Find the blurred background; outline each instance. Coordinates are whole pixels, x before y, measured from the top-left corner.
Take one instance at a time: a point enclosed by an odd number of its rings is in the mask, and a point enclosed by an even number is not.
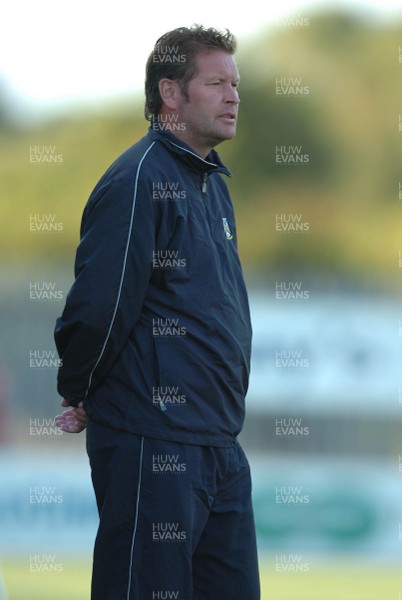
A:
[[[402,10],[393,2],[286,2],[271,8],[252,2],[235,12],[208,2],[201,7],[155,5],[153,13],[143,14],[119,1],[111,8],[91,2],[56,8],[45,1],[33,6],[15,2],[1,43],[0,86],[1,307],[0,384],[0,600],[36,600],[88,599],[91,554],[98,521],[83,436],[64,435],[53,425],[60,401],[55,390],[58,361],[52,333],[73,279],[73,264],[82,211],[92,188],[114,158],[146,132],[142,91],[145,61],[156,39],[168,29],[197,22],[207,26],[228,27],[238,36],[241,108],[237,139],[217,149],[233,174],[229,184],[236,211],[240,253],[249,289],[254,332],[253,358],[247,420],[241,439],[251,461],[264,600],[402,599],[401,561],[402,537],[402,328],[401,151],[402,129]]]

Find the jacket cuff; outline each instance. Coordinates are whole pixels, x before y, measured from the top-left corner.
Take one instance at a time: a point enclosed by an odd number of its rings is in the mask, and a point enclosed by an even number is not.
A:
[[[69,406],[73,407],[77,407],[79,403],[84,399],[82,398],[77,398],[73,396],[66,391],[60,388],[58,390],[59,395],[69,403]]]

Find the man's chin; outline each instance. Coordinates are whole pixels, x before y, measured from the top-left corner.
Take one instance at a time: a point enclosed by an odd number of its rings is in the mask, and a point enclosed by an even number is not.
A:
[[[237,130],[236,125],[230,128],[228,127],[225,131],[221,131],[218,137],[218,134],[217,136],[217,140],[216,144],[223,143],[221,142],[232,140],[236,135]]]

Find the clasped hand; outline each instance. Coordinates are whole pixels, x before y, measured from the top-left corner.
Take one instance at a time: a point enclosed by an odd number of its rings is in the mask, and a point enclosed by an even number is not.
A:
[[[88,419],[86,414],[83,408],[83,404],[84,403],[80,402],[77,407],[71,407],[65,411],[61,414],[55,417],[55,422],[58,427],[63,431],[69,433],[80,433],[86,428]],[[68,407],[69,405],[67,400],[63,399],[61,406]]]

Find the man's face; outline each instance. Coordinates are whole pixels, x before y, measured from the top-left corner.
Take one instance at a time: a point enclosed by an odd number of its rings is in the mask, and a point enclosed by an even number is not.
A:
[[[232,139],[236,133],[239,98],[237,88],[239,81],[239,73],[232,55],[222,50],[214,50],[210,52],[202,52],[196,57],[197,73],[187,86],[187,96],[180,94],[177,105],[178,121],[184,125],[180,138],[204,157],[208,154],[211,149],[224,140]]]

